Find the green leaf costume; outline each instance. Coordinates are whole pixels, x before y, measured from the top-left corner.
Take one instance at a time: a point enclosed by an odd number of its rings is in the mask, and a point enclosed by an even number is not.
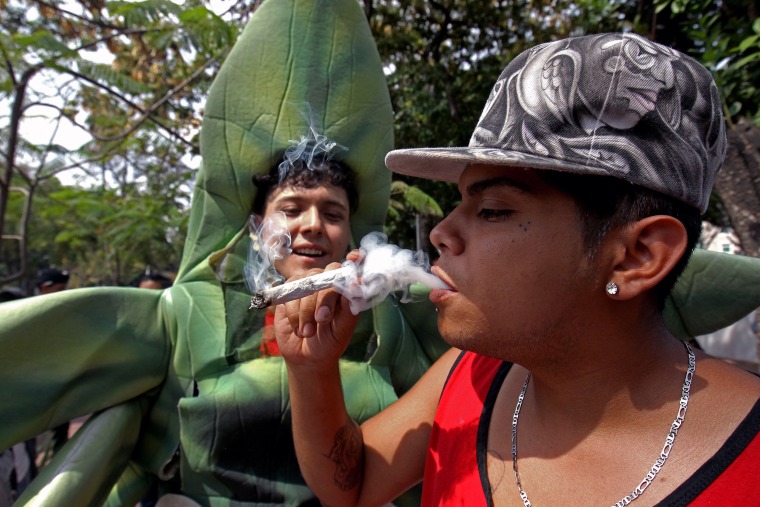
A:
[[[363,13],[356,0],[271,0],[258,9],[225,62],[210,91],[202,131],[203,164],[195,186],[188,240],[175,286],[161,292],[129,288],[78,289],[0,304],[0,450],[84,414],[94,414],[25,492],[18,505],[72,506],[97,505],[136,505],[156,476],[165,479],[161,486],[209,506],[231,506],[317,503],[300,476],[291,439],[285,366],[280,357],[262,357],[259,351],[265,312],[247,310],[250,295],[243,289],[242,268],[248,246],[246,225],[256,190],[250,177],[268,171],[307,126],[294,104],[308,102],[322,125],[324,135],[349,149],[341,157],[357,174],[361,205],[351,219],[354,244],[370,231],[381,230],[389,198],[390,173],[383,165],[384,156],[392,147],[392,112],[381,63]],[[364,313],[340,366],[349,413],[360,422],[387,406],[410,387],[446,348],[436,330],[436,315],[423,290],[415,287],[421,303],[401,304],[389,300]],[[760,305],[760,261],[700,252],[668,306],[668,316],[679,336],[701,334],[727,325]]]

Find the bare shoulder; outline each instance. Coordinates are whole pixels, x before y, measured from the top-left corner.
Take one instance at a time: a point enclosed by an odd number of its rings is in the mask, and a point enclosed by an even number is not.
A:
[[[362,430],[364,434],[365,444],[384,446],[389,442],[396,443],[403,439],[407,439],[416,434],[419,440],[426,447],[441,392],[449,372],[459,354],[459,350],[451,349],[438,359],[412,388],[398,400],[380,413],[362,424]]]
[[[449,374],[457,359],[462,353],[460,349],[451,348],[438,359],[415,386],[413,390],[419,388],[425,391],[429,391],[435,396],[436,404]]]
[[[755,375],[725,361],[695,351],[698,355],[695,373],[692,381],[688,407],[682,429],[678,434],[678,441],[675,447],[675,459],[671,469],[673,480],[679,483],[695,473],[700,466],[716,455],[737,432],[744,422],[754,420],[750,417],[760,397],[760,379]]]
[[[743,365],[738,365],[722,359],[706,355],[702,355],[698,358],[697,375],[697,379],[702,378],[711,383],[707,387],[711,389],[735,389],[750,398],[757,399],[760,395],[760,377],[754,372],[749,370]]]
[[[724,360],[705,355],[701,355],[698,359],[696,370],[692,385],[692,391],[694,398],[694,410],[702,412],[706,420],[726,428],[735,428],[748,415],[760,398],[760,377]]]
[[[426,421],[432,422],[440,395],[450,371],[461,351],[457,349],[450,349],[437,360],[411,389],[396,402],[378,416],[368,421],[364,426],[371,426],[378,423],[384,424],[388,422],[386,418],[400,418],[404,420],[421,422]]]
[[[415,484],[422,480],[427,447],[439,398],[449,372],[459,354],[458,350],[452,349],[444,354],[405,395],[387,408],[361,425],[365,451],[364,465],[365,469],[360,505],[380,505],[388,502]]]

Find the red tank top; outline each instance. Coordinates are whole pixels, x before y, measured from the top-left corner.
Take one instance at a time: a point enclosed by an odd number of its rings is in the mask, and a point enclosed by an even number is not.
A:
[[[427,456],[423,486],[422,507],[452,506],[483,507],[493,505],[486,470],[486,444],[491,413],[495,399],[511,364],[465,351],[457,360],[450,373],[442,394],[433,425]],[[760,412],[759,400],[745,419],[728,439],[721,449],[686,481],[657,506],[741,506],[760,505]]]

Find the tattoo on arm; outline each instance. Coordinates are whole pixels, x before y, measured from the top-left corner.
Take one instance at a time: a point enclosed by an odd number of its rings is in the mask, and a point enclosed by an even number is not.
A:
[[[344,491],[349,491],[359,485],[361,477],[363,464],[362,449],[362,442],[361,433],[357,425],[352,421],[343,427],[336,433],[333,445],[327,457],[336,464],[336,471],[334,477],[335,485]]]

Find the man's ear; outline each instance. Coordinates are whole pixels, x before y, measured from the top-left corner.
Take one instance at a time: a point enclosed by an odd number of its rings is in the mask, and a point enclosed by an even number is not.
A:
[[[618,231],[614,236],[612,246],[614,250],[614,265],[610,280],[620,288],[614,299],[629,299],[653,288],[671,271],[684,253],[688,240],[686,229],[680,221],[672,217],[664,215],[656,215],[640,220]]]

